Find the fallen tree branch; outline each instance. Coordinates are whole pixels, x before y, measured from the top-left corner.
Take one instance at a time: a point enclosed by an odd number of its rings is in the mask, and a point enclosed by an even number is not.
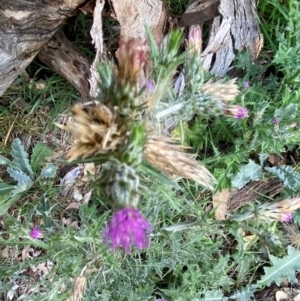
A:
[[[89,93],[90,89],[88,79],[90,76],[90,69],[91,61],[70,42],[66,37],[62,30],[60,30],[42,47],[37,57],[50,68],[68,80],[80,93],[83,100],[86,101],[90,100],[90,96]]]
[[[23,0],[0,0],[0,97],[17,77],[30,63],[34,58],[42,46],[46,44],[49,39],[56,33],[69,17],[73,15],[79,6],[85,0],[66,0],[62,1],[44,0],[29,1]]]
[[[177,24],[178,27],[190,26],[192,25],[201,24],[218,16],[220,14],[219,13],[218,9],[220,4],[220,0],[200,0],[196,1],[193,1],[188,7],[187,11],[178,19]]]

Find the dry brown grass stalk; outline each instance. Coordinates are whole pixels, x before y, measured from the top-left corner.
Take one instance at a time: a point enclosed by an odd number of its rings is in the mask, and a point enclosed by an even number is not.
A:
[[[84,294],[86,290],[87,284],[86,286],[87,282],[86,277],[80,275],[75,278],[70,296],[69,301],[79,301],[83,300]]]

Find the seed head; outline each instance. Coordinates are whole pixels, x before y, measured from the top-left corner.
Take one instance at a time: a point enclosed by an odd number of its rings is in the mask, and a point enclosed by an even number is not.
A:
[[[201,92],[209,95],[214,99],[222,101],[226,103],[233,100],[239,93],[238,85],[236,83],[236,79],[233,79],[227,82],[220,81],[222,80],[216,82],[210,81],[206,82],[201,88]]]
[[[73,117],[73,121],[66,125],[55,124],[59,127],[72,133],[75,138],[75,142],[68,154],[69,161],[80,158],[84,158],[98,154],[110,154],[115,151],[118,147],[124,143],[124,137],[125,133],[121,130],[121,125],[118,124],[118,112],[115,110],[113,111],[105,105],[98,103],[93,103],[95,104],[84,106],[81,104],[77,104],[72,108]]]
[[[177,177],[181,177],[194,180],[205,187],[212,190],[215,179],[207,169],[196,161],[192,159],[184,152],[184,148],[182,146],[172,143],[172,140],[164,137],[149,137],[145,145],[144,150],[144,155],[147,161],[156,168],[161,171],[165,173],[172,178]]]

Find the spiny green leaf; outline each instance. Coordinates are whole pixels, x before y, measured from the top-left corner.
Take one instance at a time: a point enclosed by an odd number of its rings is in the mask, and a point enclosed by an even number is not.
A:
[[[269,285],[274,282],[279,286],[282,279],[286,278],[288,281],[298,283],[298,281],[295,275],[295,271],[300,271],[300,251],[290,246],[288,248],[288,255],[282,258],[280,258],[270,255],[270,258],[272,263],[272,267],[264,267],[265,274],[259,282],[258,280],[258,284]]]
[[[19,194],[20,194],[25,191],[29,189],[31,187],[26,183],[22,183],[24,184],[17,184],[19,185],[15,186],[15,189],[10,193],[10,197],[12,198]]]
[[[290,166],[289,166],[283,165],[285,166],[280,166],[276,167],[266,168],[266,170],[275,175],[282,181],[286,187],[291,189],[295,191],[300,191],[300,173],[299,173],[296,171]]]
[[[28,187],[28,188],[32,185],[33,181],[31,179],[27,174],[20,170],[14,169],[9,167],[8,166],[7,171],[12,178],[19,183],[17,184],[20,185],[24,185]]]
[[[42,169],[41,174],[41,178],[54,178],[55,175],[58,167],[51,163],[47,163],[47,165]]]
[[[0,155],[0,165],[9,165],[11,167],[17,168],[17,165],[13,162],[4,157]]]
[[[12,191],[15,187],[14,185],[10,185],[5,183],[0,183],[0,196],[6,195],[8,193]]]
[[[229,299],[225,297],[224,297],[223,293],[219,290],[215,290],[213,291],[209,291],[205,293],[205,298],[201,300],[206,301],[226,301]]]
[[[148,38],[149,45],[151,52],[150,50],[151,56],[151,58],[156,62],[159,55],[159,49],[155,41],[154,37],[151,32],[148,26],[146,26],[146,31]]]
[[[254,298],[254,294],[257,289],[257,287],[253,285],[251,285],[241,290],[237,291],[229,297],[229,300],[246,301],[256,300]]]
[[[6,196],[0,197],[0,216],[5,214],[12,205],[19,200],[22,195],[21,193],[16,195],[12,197],[11,198],[11,194]]]
[[[47,161],[46,161],[49,156],[50,156],[52,152],[52,148],[49,147],[41,143],[37,143],[34,148],[32,153],[31,160],[31,166],[34,172],[36,173],[42,166],[46,164]]]
[[[299,226],[300,224],[300,210],[299,208],[295,211],[294,212],[292,218],[293,216],[293,222],[298,224]]]
[[[249,163],[241,168],[237,175],[236,174],[232,181],[232,186],[235,187],[239,189],[243,188],[250,180],[255,181],[259,180],[259,179],[262,174],[262,167],[251,160],[249,160]]]
[[[34,179],[34,174],[28,160],[28,154],[25,150],[23,145],[22,144],[20,139],[17,138],[13,140],[12,147],[11,155],[12,155],[14,159],[13,161],[18,167],[18,168],[31,177],[31,179]]]
[[[275,112],[275,116],[276,116],[283,120],[285,119],[289,120],[293,118],[295,118],[298,108],[298,105],[293,103],[291,103],[286,107],[278,109]]]

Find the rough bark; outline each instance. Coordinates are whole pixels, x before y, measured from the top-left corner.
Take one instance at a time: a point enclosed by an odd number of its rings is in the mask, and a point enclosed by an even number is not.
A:
[[[201,24],[218,16],[220,14],[219,13],[218,9],[220,4],[220,0],[197,0],[195,1],[190,1],[190,2],[187,9],[183,15],[179,17],[177,24],[177,26],[181,27],[199,24]]]
[[[127,0],[123,1],[115,0],[111,0],[118,20],[121,26],[120,39],[123,40],[127,40],[131,38],[136,38],[145,41],[147,38],[145,29],[145,25],[147,25],[151,31],[157,43],[160,44],[163,38],[165,24],[167,15],[166,10],[162,1],[160,0]]]
[[[0,97],[16,78],[34,58],[42,46],[46,44],[49,39],[54,35],[84,0],[38,0],[34,1],[26,0],[15,0],[11,1],[5,0],[0,0]]]
[[[263,36],[259,28],[257,21],[257,13],[254,0],[221,0],[219,10],[221,16],[215,18],[211,25],[209,42],[207,47],[202,54],[204,66],[212,73],[219,77],[223,77],[228,72],[235,57],[235,51],[248,50],[254,60],[257,57],[263,45]],[[192,1],[194,2],[200,2],[204,0]]]
[[[247,203],[252,201],[256,199],[260,199],[262,196],[266,196],[271,199],[276,197],[281,191],[284,187],[283,183],[279,181],[276,177],[272,179],[268,179],[258,182],[255,181],[250,183],[240,190],[231,193],[230,199],[229,204],[230,202],[229,209],[229,214],[235,211]]]
[[[89,89],[90,89],[88,79],[90,75],[90,67],[91,61],[70,42],[66,37],[62,30],[60,30],[41,48],[39,52],[37,57],[44,63],[53,70],[65,78],[78,90],[81,95],[83,100],[86,101],[90,100]]]
[[[98,83],[99,79],[100,81],[99,74],[97,71],[97,64],[99,64],[101,60],[104,48],[103,40],[102,23],[102,13],[105,1],[103,0],[96,0],[96,3],[95,8],[93,14],[94,19],[93,24],[91,31],[91,36],[93,40],[93,44],[95,45],[96,55],[93,63],[90,69],[91,72],[89,80],[90,86],[90,94],[92,97],[96,97],[99,93]]]

